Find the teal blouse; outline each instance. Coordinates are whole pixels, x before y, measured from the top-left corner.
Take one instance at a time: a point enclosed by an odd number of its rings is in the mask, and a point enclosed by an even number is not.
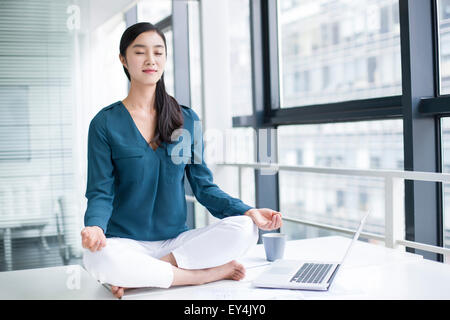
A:
[[[200,119],[193,110],[185,106],[181,106],[184,119],[183,129],[177,139],[171,143],[164,142],[155,150],[148,144],[136,126],[132,117],[120,100],[100,110],[90,122],[88,137],[88,164],[86,196],[88,200],[84,220],[85,226],[98,226],[104,230],[106,237],[121,237],[147,241],[153,241],[170,239],[189,229],[186,223],[187,208],[184,184],[186,176],[197,200],[213,215],[218,218],[243,214],[252,207],[222,191],[213,181],[213,177],[203,158],[203,138]]]

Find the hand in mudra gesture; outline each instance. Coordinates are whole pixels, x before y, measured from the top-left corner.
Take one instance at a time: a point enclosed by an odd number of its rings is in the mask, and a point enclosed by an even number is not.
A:
[[[104,247],[106,246],[106,238],[103,231],[100,227],[96,226],[89,226],[84,228],[81,232],[82,240],[82,244],[83,248],[86,248],[93,252],[100,250]]]
[[[259,209],[256,208],[248,210],[248,211],[244,214],[252,218],[253,221],[260,229],[268,231],[280,228],[282,225],[282,216],[280,212],[267,208],[261,208]]]

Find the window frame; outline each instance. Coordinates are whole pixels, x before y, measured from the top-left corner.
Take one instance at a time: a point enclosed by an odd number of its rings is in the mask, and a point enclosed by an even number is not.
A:
[[[440,117],[450,114],[450,95],[440,95],[439,62],[439,50],[438,7],[437,0],[422,1],[408,0],[399,0],[399,11],[402,73],[402,95],[285,108],[280,108],[279,49],[276,0],[255,0],[250,2],[253,108],[253,115],[234,116],[232,120],[233,127],[251,127],[257,131],[262,128],[276,128],[280,125],[286,125],[390,119],[403,119],[404,159],[404,170],[442,172],[441,154]],[[413,181],[405,181],[405,239],[439,246],[443,246],[443,206],[442,183],[435,183],[435,189],[424,183]],[[259,170],[255,170],[256,207],[269,207],[279,211],[279,188],[278,174],[271,176],[261,176]],[[406,250],[422,254],[426,258],[439,261],[443,260],[442,255],[427,253],[412,249]],[[429,135],[425,137],[430,144],[421,143],[421,133],[425,131]],[[419,41],[423,46],[412,46],[412,41]],[[419,76],[425,65],[425,77]],[[417,63],[419,57],[426,60],[421,64]],[[257,150],[260,143],[257,139]],[[432,221],[423,224],[428,219]]]

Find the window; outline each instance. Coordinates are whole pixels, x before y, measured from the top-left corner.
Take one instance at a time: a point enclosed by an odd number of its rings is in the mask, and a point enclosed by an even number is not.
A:
[[[226,192],[235,196],[239,195],[238,175],[239,169],[235,167],[214,166],[214,162],[254,162],[254,131],[249,128],[233,128],[233,116],[246,116],[251,115],[253,110],[252,75],[250,25],[250,1],[236,0],[220,0],[222,1],[201,2],[202,14],[202,50],[204,115],[204,124],[206,139],[206,159],[214,174],[214,181]],[[253,169],[242,169],[242,175],[241,192],[243,201],[250,205],[255,204],[255,181]],[[212,136],[218,136],[218,142],[212,140]],[[217,157],[208,157],[209,155],[216,153]],[[209,214],[208,218],[209,223],[213,217]]]
[[[188,2],[189,28],[189,50],[190,66],[189,70],[190,74],[191,104],[191,108],[202,118],[202,108],[203,104],[202,97],[202,69],[201,54],[200,21],[199,2],[196,1],[192,2]]]
[[[389,22],[389,13],[390,15],[389,9],[391,9],[387,6],[385,6],[380,9],[381,12],[380,17],[381,22],[380,20],[381,29],[380,27],[380,33],[385,33],[389,32],[390,25]]]
[[[301,154],[303,166],[312,166],[340,168],[383,169],[396,169],[398,159],[403,159],[403,139],[402,120],[383,120],[375,121],[303,125],[282,126],[278,128],[278,151],[280,163],[288,165],[296,165],[297,159],[296,155]],[[279,171],[280,211],[287,216],[353,229],[357,227],[360,218],[365,211],[372,210],[365,230],[378,234],[384,234],[384,179],[335,175],[324,175],[283,171]],[[293,238],[298,238],[318,236],[317,229],[306,228],[293,224],[287,224],[283,231],[289,234]],[[320,235],[324,235],[326,231],[321,231]],[[299,201],[303,206],[298,206]]]
[[[174,85],[175,87],[174,71],[173,48],[173,34],[172,30],[168,29],[170,30],[163,30],[164,34],[166,38],[167,48],[167,57],[164,74],[164,79],[166,90],[167,93],[172,96],[175,96],[175,90]]]
[[[340,41],[339,26],[340,25],[339,22],[334,22],[332,25],[332,40],[333,38],[332,44],[335,45],[339,44]]]
[[[450,118],[446,117],[441,119],[442,149],[442,169],[443,173],[450,173]],[[443,229],[444,233],[443,235],[444,243],[444,247],[450,248],[450,184],[443,184]]]
[[[155,24],[159,22],[171,14],[172,10],[172,1],[168,0],[140,0],[137,4],[137,17],[138,21],[145,21],[150,23]]]
[[[345,203],[345,192],[342,190],[337,190],[336,193],[336,206],[337,208],[341,208],[344,207]]]
[[[127,27],[122,14],[117,14],[109,19],[94,30],[92,37],[92,42],[90,56],[92,68],[89,80],[92,81],[92,92],[96,92],[91,97],[95,110],[91,110],[92,118],[101,106],[106,106],[116,101],[124,99],[128,94],[128,87],[129,81],[124,72],[123,67],[119,59],[118,54],[121,36]]]
[[[207,164],[213,166],[215,162],[240,163],[252,163],[256,161],[255,150],[256,132],[251,128],[230,128],[223,131],[215,130],[208,130],[204,132],[205,150],[205,160]],[[238,169],[233,167],[218,167],[214,174],[214,181],[218,182],[221,189],[233,196],[239,198],[245,203],[251,206],[255,205],[255,182],[254,170],[251,168],[241,168],[241,182],[239,186]],[[217,219],[210,216],[213,221]],[[239,190],[242,195],[239,197]]]
[[[330,83],[330,70],[329,66],[323,66],[322,71],[322,89],[327,89]]]
[[[369,56],[367,65],[368,67],[368,82],[371,83],[375,83],[376,77],[377,66],[376,62],[376,57],[370,57]]]
[[[440,94],[450,94],[450,0],[438,0],[438,15],[439,37],[439,53],[440,87]]]
[[[72,264],[80,260],[82,252],[79,234],[82,224],[77,198],[82,174],[79,164],[84,157],[78,147],[81,138],[75,133],[79,114],[85,107],[78,91],[80,67],[80,48],[76,31],[79,27],[79,7],[68,1],[31,0],[24,2],[5,0],[1,2],[0,19],[0,40],[2,44],[0,86],[0,230],[2,237],[0,244],[0,271],[17,270],[62,265],[64,261],[60,250],[70,253]],[[63,242],[58,241],[58,235],[63,236]]]
[[[349,1],[340,0],[331,2],[323,0],[302,1],[294,5],[291,1],[281,0],[279,4],[279,12],[278,16],[280,44],[279,53],[281,86],[280,91],[282,108],[369,98],[401,94],[401,64],[397,61],[400,57],[400,49],[398,9],[398,0],[392,0],[380,2],[371,0]],[[383,74],[380,66],[389,65],[389,72]],[[310,72],[307,80],[298,75],[306,71]],[[297,46],[303,48],[294,54],[290,48]],[[293,84],[291,83],[308,81],[308,86]],[[293,90],[289,88],[303,88],[306,90]]]
[[[155,25],[167,17],[171,15],[172,9],[172,1],[162,0],[142,0],[137,3],[137,22],[149,22]],[[164,80],[167,93],[172,96],[175,96],[174,81],[173,39],[173,32],[170,26],[162,30],[166,38],[167,52],[167,57],[164,74]]]
[[[227,14],[229,24],[225,27],[229,29],[227,50],[229,54],[228,60],[223,62],[229,65],[229,75],[217,75],[220,76],[225,76],[229,77],[229,95],[232,108],[232,116],[239,116],[252,114],[252,89],[251,70],[250,33],[250,23],[249,0],[227,0]]]
[[[363,191],[360,191],[359,196],[359,209],[362,211],[367,211],[368,209],[368,196],[367,192]]]
[[[295,161],[297,165],[303,165],[303,151],[304,150],[298,149],[296,153],[296,159]]]
[[[372,156],[370,159],[370,168],[374,169],[378,169],[381,168],[381,160],[380,156]]]

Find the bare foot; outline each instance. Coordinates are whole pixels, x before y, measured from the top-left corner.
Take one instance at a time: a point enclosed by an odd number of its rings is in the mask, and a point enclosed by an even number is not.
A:
[[[234,260],[230,262],[223,265],[211,268],[203,269],[204,272],[203,283],[206,283],[214,281],[222,280],[226,279],[239,281],[245,277],[245,267],[241,264]]]
[[[120,299],[124,294],[125,289],[127,289],[127,288],[115,286],[111,286],[111,290],[114,295],[115,296]]]
[[[195,276],[194,280],[186,282],[183,281],[175,285],[196,284],[203,284],[215,281],[224,280],[226,279],[231,280],[239,281],[245,277],[245,267],[241,264],[234,260],[222,265],[215,267],[203,269],[193,270],[179,269],[175,267],[173,269],[194,274]],[[111,286],[111,291],[117,298],[121,298],[124,294],[125,289],[127,288],[115,286]]]

